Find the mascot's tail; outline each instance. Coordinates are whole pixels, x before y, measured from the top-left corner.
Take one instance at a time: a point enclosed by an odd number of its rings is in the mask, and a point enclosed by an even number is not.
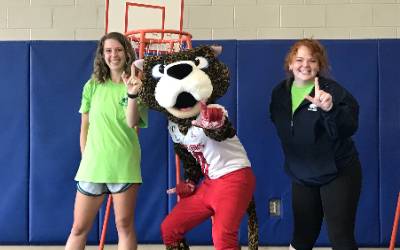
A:
[[[248,217],[248,249],[251,250],[257,250],[259,242],[258,241],[259,234],[258,229],[258,223],[257,219],[255,203],[254,196],[253,196],[251,201],[247,209]]]

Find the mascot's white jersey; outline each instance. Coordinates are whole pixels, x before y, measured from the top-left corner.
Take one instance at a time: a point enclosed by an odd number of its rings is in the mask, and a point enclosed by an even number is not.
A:
[[[219,142],[207,137],[202,128],[196,127],[194,126],[190,127],[186,135],[184,135],[178,130],[178,125],[170,121],[169,122],[168,129],[174,143],[175,142],[184,145],[187,149],[195,158],[200,165],[202,169],[203,174],[211,179],[216,179],[222,176],[239,169],[249,167],[251,165],[244,148],[236,135],[223,141]]]

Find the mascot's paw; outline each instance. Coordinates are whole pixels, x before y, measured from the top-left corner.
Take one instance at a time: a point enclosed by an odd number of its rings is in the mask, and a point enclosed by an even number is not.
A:
[[[189,180],[186,181],[178,183],[176,187],[167,190],[167,193],[170,194],[176,193],[178,195],[183,198],[192,195],[195,189],[195,183]]]
[[[215,129],[219,128],[223,126],[225,121],[225,117],[227,114],[227,112],[223,106],[216,104],[211,104],[207,106],[204,102],[201,102],[201,111],[199,116],[196,120],[192,121],[192,125],[206,129]]]

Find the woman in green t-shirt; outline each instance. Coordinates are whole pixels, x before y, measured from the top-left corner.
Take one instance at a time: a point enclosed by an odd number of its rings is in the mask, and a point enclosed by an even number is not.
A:
[[[104,199],[104,194],[110,194],[113,198],[116,225],[119,239],[118,249],[137,249],[136,235],[134,227],[134,213],[138,189],[142,181],[140,167],[140,161],[141,151],[135,127],[147,127],[147,108],[136,98],[142,83],[136,76],[134,67],[132,63],[135,59],[134,51],[128,39],[120,33],[114,32],[106,34],[102,37],[97,48],[92,77],[85,85],[83,89],[81,106],[79,111],[82,115],[80,139],[82,158],[75,180],[77,181],[77,190],[74,211],[74,220],[71,232],[66,244],[66,249],[84,249],[88,234],[91,229],[93,221]]]

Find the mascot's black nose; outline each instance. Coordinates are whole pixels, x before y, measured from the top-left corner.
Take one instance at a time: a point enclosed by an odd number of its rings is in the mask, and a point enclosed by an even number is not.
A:
[[[187,76],[192,72],[193,68],[191,65],[184,63],[180,64],[178,64],[168,68],[167,73],[168,76],[175,78],[180,80],[185,78]]]

